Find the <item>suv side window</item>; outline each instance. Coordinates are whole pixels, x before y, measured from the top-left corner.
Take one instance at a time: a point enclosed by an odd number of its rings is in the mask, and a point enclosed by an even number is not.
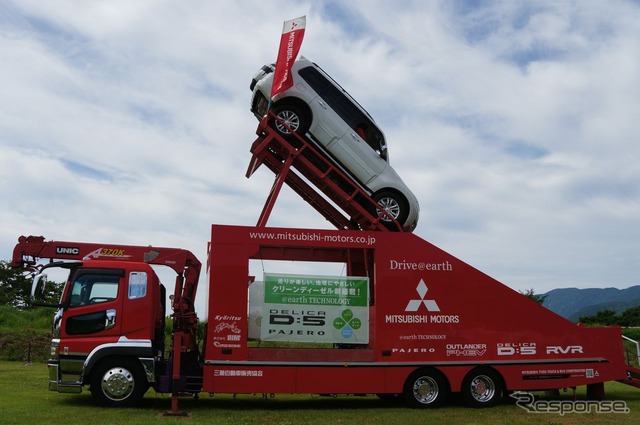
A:
[[[388,161],[386,144],[382,134],[368,119],[364,119],[356,124],[355,129],[358,134],[376,153],[386,161]]]
[[[323,95],[329,88],[333,86],[318,70],[311,66],[303,68],[298,71],[299,75],[304,79],[315,92],[324,97]]]
[[[359,134],[376,153],[387,161],[387,153],[386,146],[383,135],[373,123],[351,100],[343,91],[340,87],[330,81],[315,68],[311,66],[298,70],[299,74],[315,92],[323,98],[330,108],[336,112],[354,131]]]
[[[353,128],[363,115],[359,109],[345,96],[341,89],[331,82],[313,67],[310,66],[299,70],[300,76],[327,102],[328,106],[336,112],[349,126]]]

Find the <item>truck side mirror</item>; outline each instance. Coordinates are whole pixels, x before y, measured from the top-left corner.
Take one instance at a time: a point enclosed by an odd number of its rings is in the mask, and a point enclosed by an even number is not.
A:
[[[48,275],[43,273],[42,273],[35,276],[33,280],[30,297],[31,302],[33,303],[38,301],[42,301],[43,296],[48,280]]]
[[[47,287],[49,283],[47,274],[41,273],[35,276],[34,275],[30,296],[30,303],[35,306],[54,307],[61,307],[61,304],[55,304],[47,303],[45,297]]]

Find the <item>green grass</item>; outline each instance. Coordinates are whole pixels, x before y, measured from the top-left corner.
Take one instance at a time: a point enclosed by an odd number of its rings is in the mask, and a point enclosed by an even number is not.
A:
[[[50,351],[50,339],[53,310],[48,308],[37,308],[25,310],[20,310],[0,304],[0,360],[23,361],[46,361]]]
[[[51,329],[52,320],[55,310],[51,308],[39,307],[41,308],[33,308],[25,310],[19,310],[9,306],[4,305],[0,305],[0,330],[12,330],[25,328],[48,331]]]
[[[27,366],[19,362],[0,362],[0,425],[26,424],[31,425],[41,424],[54,425],[85,424],[89,425],[152,424],[168,425],[175,424],[252,424],[296,424],[332,424],[403,425],[435,423],[440,424],[537,424],[552,425],[629,424],[640,423],[640,390],[617,383],[608,383],[606,387],[608,400],[625,400],[631,412],[627,414],[531,414],[513,404],[505,403],[489,409],[476,410],[464,406],[454,398],[441,408],[432,410],[410,409],[393,402],[385,402],[375,397],[344,397],[332,398],[303,395],[277,395],[273,398],[264,399],[259,395],[240,395],[235,398],[229,395],[216,395],[213,399],[204,394],[200,400],[180,399],[180,408],[190,413],[189,418],[165,417],[160,414],[170,408],[169,396],[155,394],[151,389],[146,395],[142,407],[131,409],[111,409],[94,406],[88,391],[78,394],[58,394],[47,390],[47,369],[45,364],[39,363]],[[571,393],[563,393],[562,398],[569,398]]]

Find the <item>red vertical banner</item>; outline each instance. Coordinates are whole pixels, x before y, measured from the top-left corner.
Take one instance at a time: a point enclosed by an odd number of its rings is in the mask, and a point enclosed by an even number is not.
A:
[[[282,34],[275,68],[271,94],[272,99],[276,94],[288,89],[293,85],[291,75],[291,69],[300,49],[303,40],[306,24],[306,15],[298,18],[284,22]]]

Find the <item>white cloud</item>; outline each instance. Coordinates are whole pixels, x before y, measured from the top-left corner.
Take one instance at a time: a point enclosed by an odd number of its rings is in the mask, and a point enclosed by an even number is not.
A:
[[[18,235],[37,233],[49,238],[174,246],[191,249],[204,261],[210,223],[255,225],[274,176],[262,168],[249,181],[244,176],[257,123],[249,111],[249,80],[261,65],[274,60],[283,20],[308,14],[308,26],[301,53],[319,63],[368,109],[387,134],[392,164],[418,196],[423,212],[416,233],[518,290],[533,287],[539,292],[562,286],[627,286],[638,284],[640,146],[636,130],[640,109],[640,48],[639,5],[627,1],[522,3],[495,1],[474,7],[473,2],[371,1],[337,2],[203,2],[112,1],[96,2],[23,0],[0,5],[0,90],[0,186],[6,198],[0,211],[0,258],[8,258]],[[268,224],[277,226],[329,228],[329,223],[285,188]]]

